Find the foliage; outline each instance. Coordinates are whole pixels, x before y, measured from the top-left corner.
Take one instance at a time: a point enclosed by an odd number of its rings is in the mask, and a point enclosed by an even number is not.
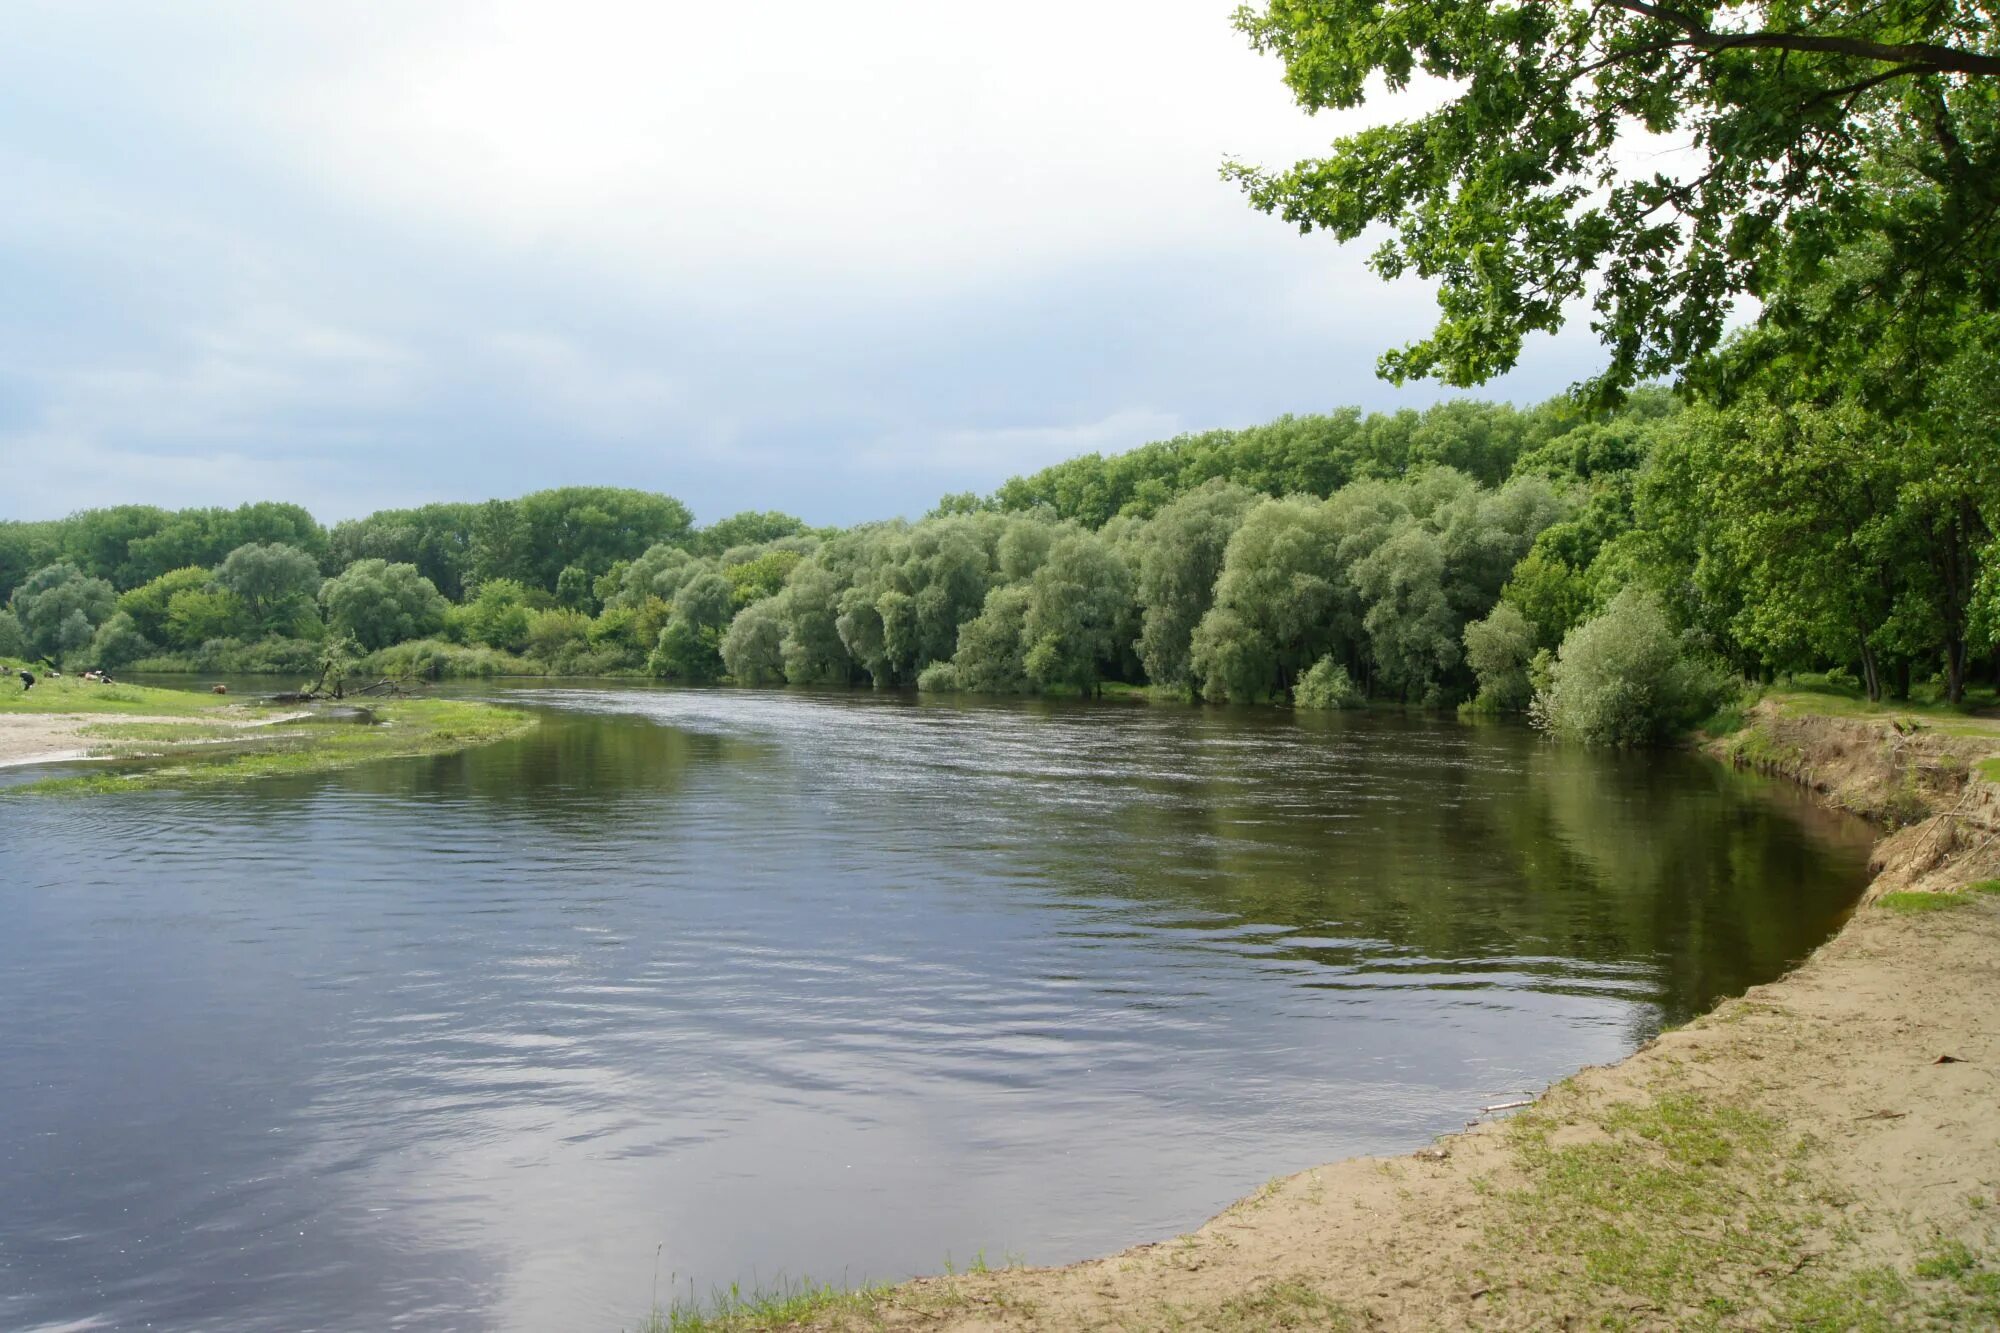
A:
[[[1536,650],[1535,629],[1518,609],[1503,600],[1486,618],[1466,625],[1463,637],[1466,661],[1480,684],[1473,706],[1481,712],[1522,713],[1528,709],[1533,693],[1528,670]]]
[[[234,593],[218,588],[203,587],[176,592],[169,601],[164,636],[171,643],[184,646],[198,644],[214,639],[246,636],[253,628],[248,608]]]
[[[113,613],[98,629],[92,640],[88,654],[91,665],[104,670],[121,669],[153,652],[155,645],[138,628],[131,615],[121,610]],[[0,645],[0,653],[5,651],[4,645]]]
[[[232,550],[215,570],[214,584],[239,598],[256,629],[267,632],[298,623],[302,614],[310,614],[323,580],[315,558],[298,548],[276,543],[249,543]]]
[[[365,673],[437,679],[451,677],[483,677],[538,674],[536,664],[522,657],[485,647],[469,647],[433,639],[419,639],[399,643],[371,652],[361,659],[360,666]]]
[[[1318,710],[1335,710],[1361,707],[1365,701],[1365,695],[1348,673],[1346,667],[1329,656],[1322,658],[1300,677],[1294,692],[1294,706],[1301,709]]]
[[[381,648],[400,641],[425,637],[443,627],[448,604],[432,583],[409,564],[392,564],[376,558],[359,561],[323,585],[320,595],[330,629],[351,636],[365,649]]]
[[[1675,632],[1654,595],[1630,587],[1615,597],[1603,614],[1580,626],[1567,635],[1556,657],[1549,686],[1534,698],[1533,714],[1537,724],[1562,737],[1601,745],[1634,746],[1660,743],[1688,729],[1714,709],[1728,693],[1727,677]]]
[[[1166,505],[1145,527],[1138,543],[1140,553],[1136,593],[1143,610],[1138,652],[1148,678],[1157,684],[1190,689],[1195,683],[1191,659],[1193,632],[1210,608],[1228,542],[1257,498],[1254,491],[1217,477]]]
[[[116,596],[108,581],[86,575],[72,564],[59,563],[37,570],[14,589],[8,608],[16,619],[28,653],[59,661],[88,645],[97,627],[111,616],[116,606]]]
[[[516,579],[496,578],[479,584],[474,595],[448,614],[447,622],[453,637],[514,653],[520,652],[526,646],[531,624],[530,591]]]
[[[1388,9],[1365,0],[1270,0],[1236,16],[1255,48],[1280,57],[1291,92],[1308,111],[1354,107],[1421,74],[1442,81],[1444,104],[1424,115],[1369,127],[1336,140],[1330,155],[1275,172],[1228,164],[1255,207],[1348,241],[1381,224],[1391,233],[1370,262],[1387,279],[1409,273],[1438,282],[1439,323],[1429,336],[1382,359],[1383,374],[1476,384],[1515,365],[1525,335],[1561,327],[1567,303],[1589,297],[1610,362],[1597,383],[1610,392],[1687,366],[1719,343],[1732,301],[1820,271],[1855,236],[1879,237],[1884,257],[1862,290],[1883,308],[1996,296],[1996,80],[2000,59],[1988,53],[1990,16],[1982,6],[1881,6],[1848,0],[1817,6],[1661,6],[1634,0],[1495,6],[1458,0],[1417,0]],[[1776,318],[1825,343],[1842,316],[1826,308],[1817,320],[1780,300]],[[1663,170],[1641,146],[1664,137],[1693,149],[1685,170]],[[1891,155],[1904,178],[1924,182],[1928,193],[1883,190],[1879,162]]]
[[[749,546],[765,546],[785,538],[799,536],[807,532],[806,524],[796,517],[776,511],[744,511],[717,521],[695,531],[689,544],[694,554],[716,557],[733,548]]]
[[[156,641],[165,641],[167,634],[167,623],[172,598],[180,592],[205,589],[210,583],[209,571],[199,566],[188,566],[165,572],[121,594],[118,600],[119,609],[129,615],[141,633]]]

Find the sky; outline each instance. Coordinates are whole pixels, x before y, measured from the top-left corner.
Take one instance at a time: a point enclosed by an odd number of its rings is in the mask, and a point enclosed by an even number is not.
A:
[[[1098,0],[977,7],[770,0],[753,7],[581,0],[380,6],[15,2],[0,65],[0,518],[52,517],[89,505],[296,500],[327,522],[384,507],[515,495],[558,484],[619,484],[674,493],[705,522],[745,508],[782,508],[817,524],[921,514],[946,492],[978,490],[1074,454],[1341,406],[1422,406],[1454,391],[1376,379],[1376,357],[1434,322],[1427,286],[1370,274],[1366,240],[1344,247],[1251,210],[1217,172],[1226,157],[1283,165],[1408,102],[1310,119],[1227,19],[1237,0]],[[1480,396],[1538,402],[1597,369],[1597,345],[1581,324],[1532,344],[1519,369]]]

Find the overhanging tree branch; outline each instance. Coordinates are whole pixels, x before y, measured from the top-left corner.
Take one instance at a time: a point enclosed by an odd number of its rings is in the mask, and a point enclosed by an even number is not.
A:
[[[1683,33],[1687,44],[1703,50],[1758,49],[1836,55],[1913,67],[1908,73],[1954,73],[1980,77],[2000,77],[2000,58],[1935,43],[1893,43],[1842,35],[1765,31],[1741,33],[1717,32],[1691,16],[1642,0],[1605,0],[1613,7],[1661,22]]]

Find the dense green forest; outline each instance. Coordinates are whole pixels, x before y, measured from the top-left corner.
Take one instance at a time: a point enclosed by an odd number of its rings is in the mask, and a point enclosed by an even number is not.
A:
[[[608,488],[568,488],[502,501],[381,512],[326,528],[293,504],[173,511],[133,505],[0,526],[0,653],[122,670],[312,672],[334,644],[378,670],[446,674],[641,672],[673,680],[855,684],[998,693],[1149,685],[1187,698],[1328,708],[1376,701],[1533,714],[1546,725],[1596,739],[1641,743],[1691,723],[1723,700],[1736,678],[1799,670],[1851,672],[1873,697],[1930,683],[1955,700],[1975,667],[1995,668],[1998,491],[1984,417],[1891,450],[1862,408],[1779,405],[1758,397],[1726,411],[1644,389],[1611,411],[1581,412],[1566,398],[1528,410],[1468,400],[1387,415],[1345,411],[1177,438],[1116,455],[1079,457],[980,495],[948,495],[927,518],[817,531],[782,513],[744,513],[701,528],[672,497]]]

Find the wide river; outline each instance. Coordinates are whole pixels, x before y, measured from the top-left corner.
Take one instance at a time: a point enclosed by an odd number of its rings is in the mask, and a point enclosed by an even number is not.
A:
[[[628,688],[497,690],[546,714],[528,738],[457,756],[200,792],[54,799],[0,795],[0,1329],[619,1329],[671,1294],[801,1276],[858,1283],[985,1261],[1061,1262],[1186,1229],[1273,1176],[1352,1153],[1408,1151],[1584,1064],[1617,1059],[1657,1029],[1782,972],[1835,930],[1864,883],[1868,831],[1777,786],[1684,754],[1616,757],[1557,747],[1522,729],[1373,714],[1328,716],[1119,704],[971,704],[875,694]]]

